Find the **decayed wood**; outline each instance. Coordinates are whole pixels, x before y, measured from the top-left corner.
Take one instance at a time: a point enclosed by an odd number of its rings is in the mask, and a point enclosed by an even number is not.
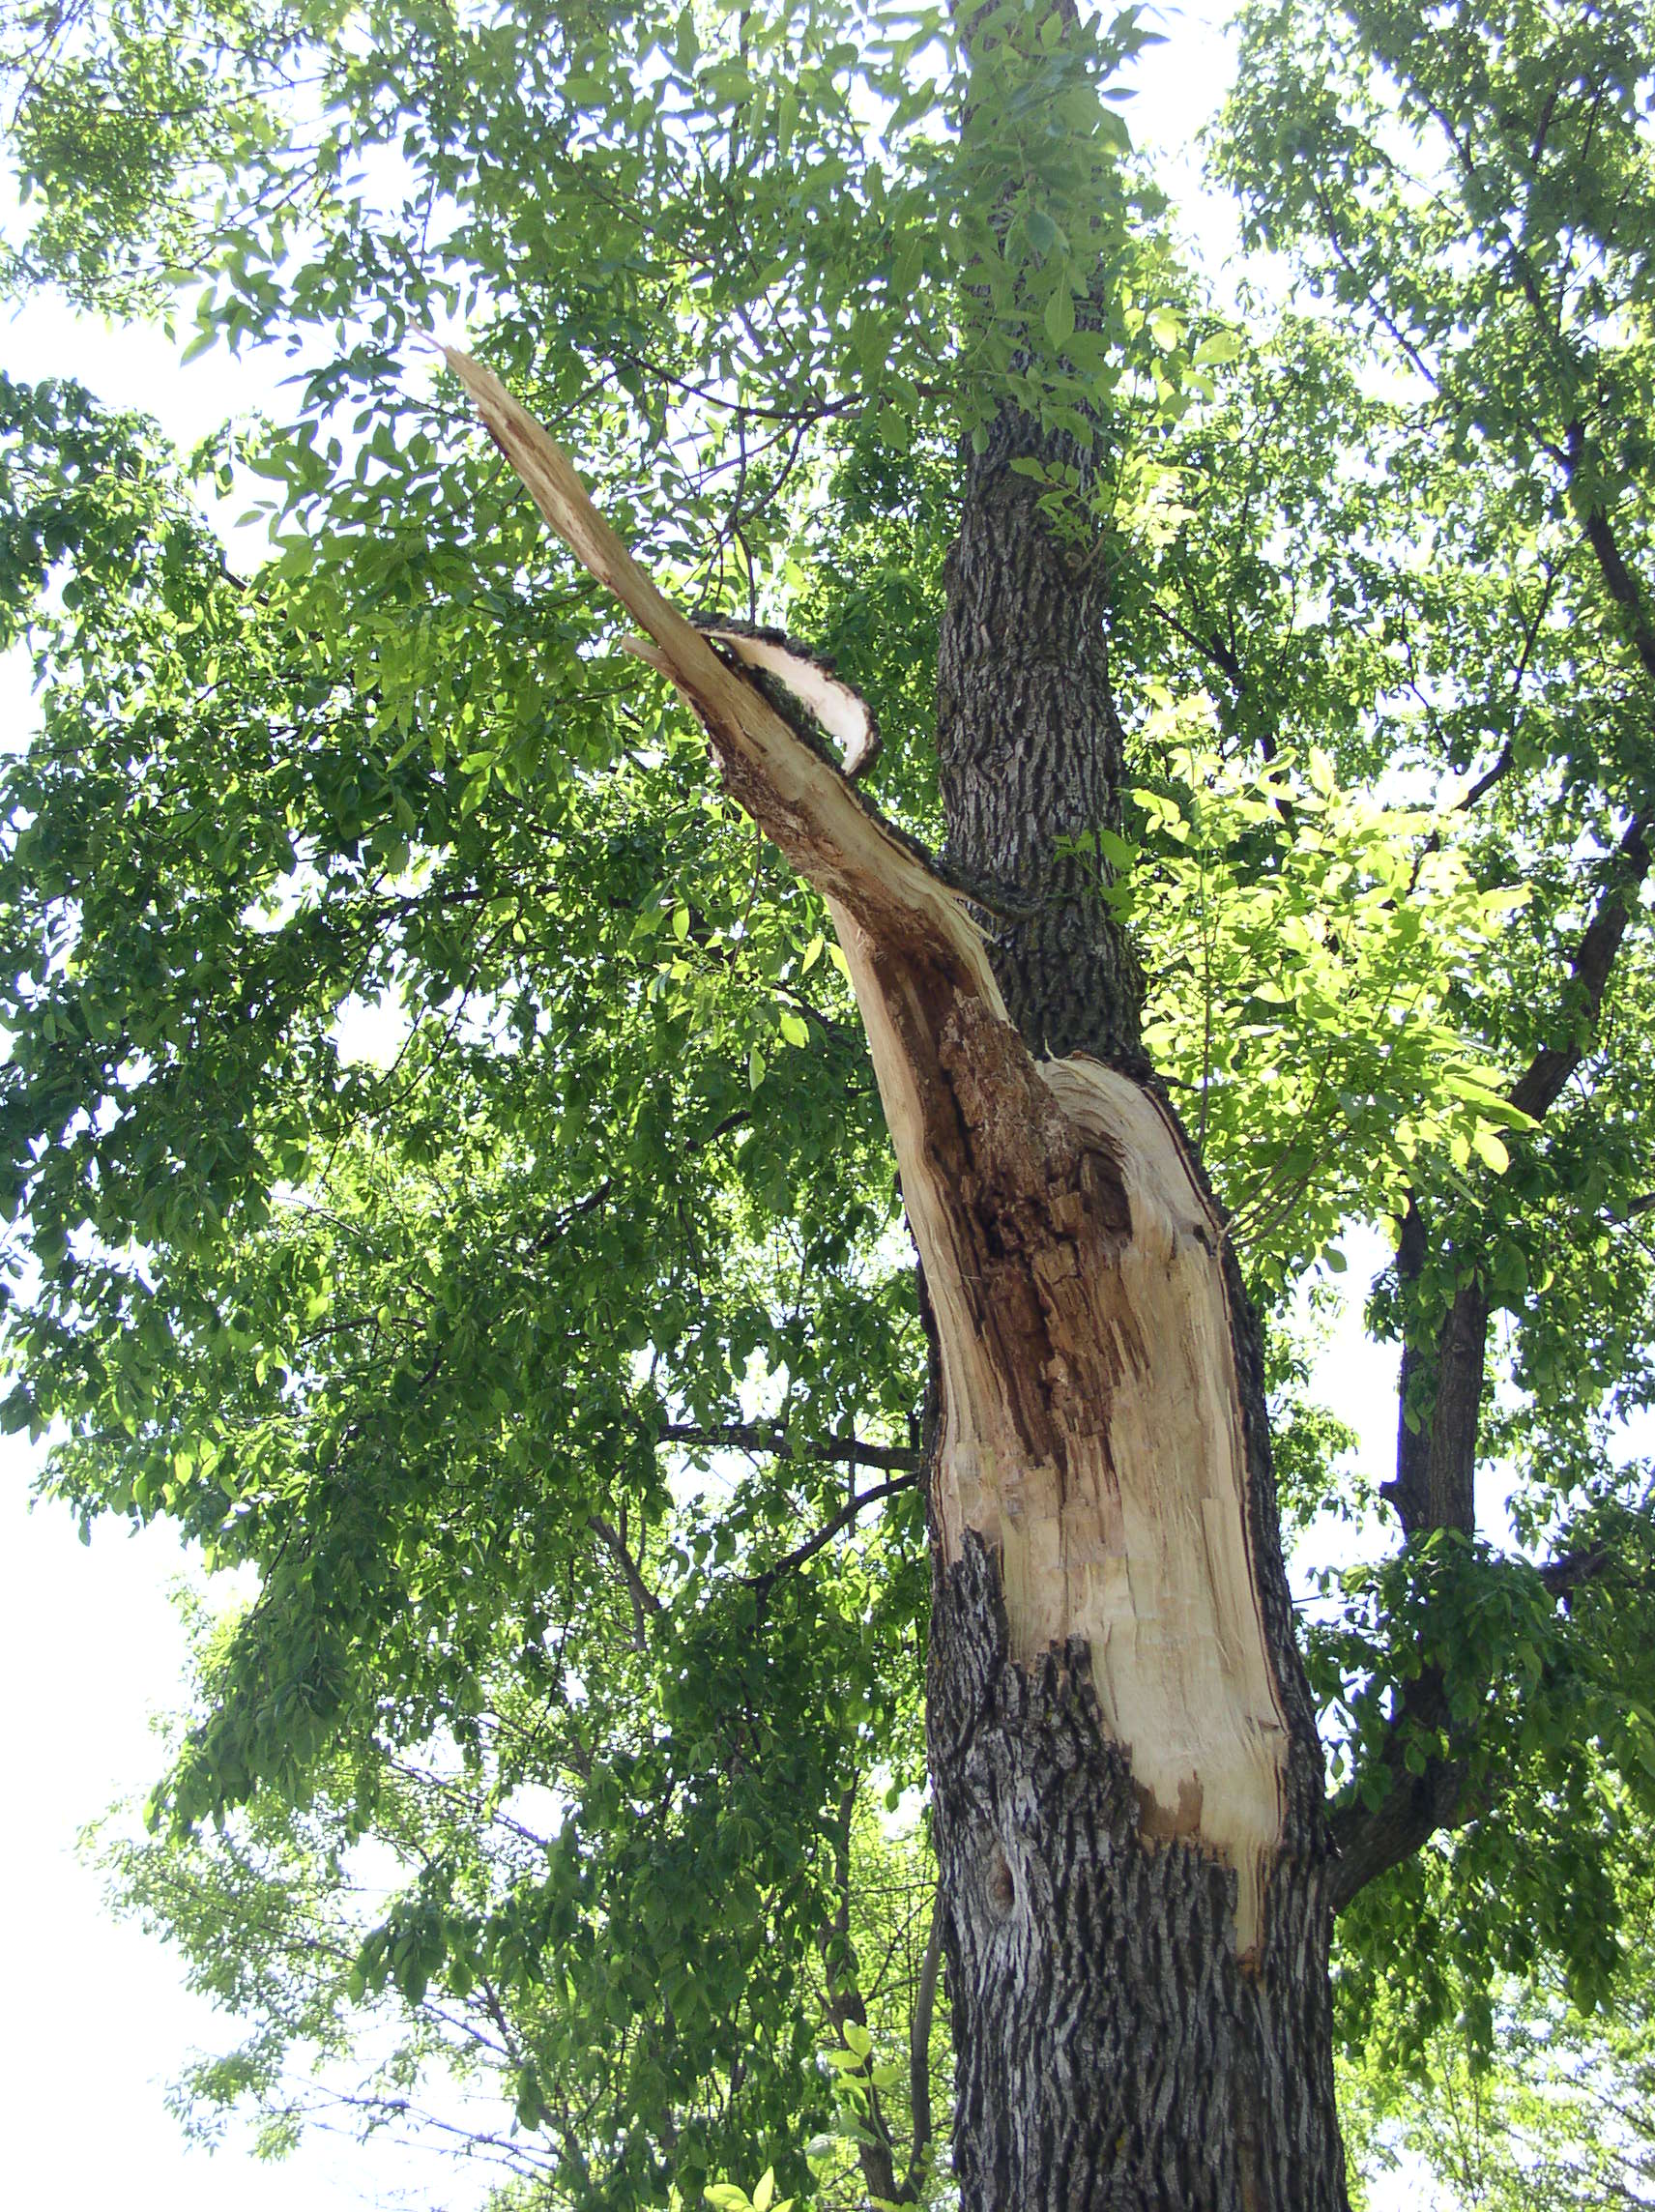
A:
[[[960,1562],[973,1536],[999,1561],[1011,1656],[1028,1669],[1083,1644],[1104,1730],[1130,1763],[1142,1841],[1193,1843],[1236,1873],[1232,1944],[1246,1957],[1258,1948],[1265,1878],[1281,1837],[1289,1730],[1258,1605],[1238,1383],[1219,1223],[1176,1126],[1147,1090],[1088,1057],[1035,1061],[1009,1021],[979,933],[958,894],[658,592],[595,510],[566,456],[486,370],[453,352],[448,359],[548,522],[649,633],[644,655],[676,683],[703,720],[730,793],[828,899],[860,1007],[939,1330],[944,1408],[932,1503],[946,1563]],[[786,652],[776,648],[767,665],[785,676]]]

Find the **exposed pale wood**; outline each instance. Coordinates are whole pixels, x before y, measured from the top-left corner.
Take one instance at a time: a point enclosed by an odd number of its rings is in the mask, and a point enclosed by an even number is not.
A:
[[[1192,1833],[1211,1845],[1238,1871],[1237,1945],[1245,1953],[1257,1942],[1262,1887],[1280,1830],[1289,1731],[1261,1619],[1251,1550],[1233,1325],[1218,1254],[1224,1228],[1194,1176],[1176,1130],[1152,1094],[1094,1062],[1044,1062],[1040,1073],[1078,1128],[1110,1144],[1121,1163],[1133,1233],[1091,1287],[1090,1309],[1101,1342],[1114,1343],[1120,1364],[1104,1433],[1077,1448],[1062,1514],[1065,1630],[1088,1641],[1105,1723],[1131,1750],[1135,1778],[1147,1796],[1146,1827]]]
[[[1009,1022],[979,934],[952,889],[659,594],[593,507],[567,459],[484,369],[450,354],[492,433],[554,529],[650,633],[637,650],[678,684],[706,725],[728,790],[828,899],[862,1014],[939,1329],[944,1403],[932,1502],[950,1561],[973,1530],[999,1557],[1013,1656],[1029,1666],[1054,1644],[1085,1644],[1105,1729],[1129,1759],[1147,1841],[1189,1840],[1236,1870],[1235,1948],[1249,1955],[1259,1942],[1263,1886],[1282,1831],[1288,1727],[1256,1594],[1234,1338],[1221,1253],[1222,1229],[1171,1121],[1148,1091],[1089,1058],[1035,1062]]]
[[[745,666],[757,668],[778,678],[794,693],[839,748],[840,766],[853,781],[871,764],[880,749],[877,726],[867,703],[819,659],[793,647],[787,639],[772,633],[708,626],[703,631]]]
[[[848,914],[834,913],[864,1019],[937,1324],[944,1373],[944,1416],[933,1492],[947,1559],[957,1558],[968,1528],[999,1553],[1013,1652],[1026,1663],[1075,1637],[1086,1643],[1105,1728],[1130,1756],[1146,1836],[1199,1841],[1237,1871],[1236,1948],[1257,1946],[1263,1883],[1281,1832],[1288,1728],[1256,1601],[1232,1328],[1219,1255],[1222,1229],[1157,1101],[1129,1079],[1084,1058],[1033,1062],[1007,1025],[945,1019],[930,1064],[921,1046],[929,1024],[911,978],[894,975]]]

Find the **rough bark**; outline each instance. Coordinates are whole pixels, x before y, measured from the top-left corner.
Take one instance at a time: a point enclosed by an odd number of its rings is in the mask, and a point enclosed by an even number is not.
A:
[[[955,2168],[965,2207],[1076,2208],[1322,2207],[1346,2202],[1330,2058],[1326,1904],[1315,1867],[1276,1860],[1258,1947],[1245,1964],[1234,1954],[1234,1875],[1200,1843],[1146,1833],[1130,1750],[1112,1737],[1092,1693],[1088,1650],[1079,1639],[1025,1667],[1011,1653],[995,1561],[974,1535],[946,1580],[934,1616],[930,1724],[957,2051]]]
[[[1138,963],[1101,898],[1098,863],[1077,840],[1118,820],[1122,742],[1111,686],[1102,579],[1045,528],[1031,480],[1009,465],[1037,443],[1029,425],[1002,418],[987,452],[970,464],[960,537],[949,562],[940,669],[940,747],[950,853],[967,874],[1011,887],[1030,917],[995,933],[990,954],[1010,1013],[1032,1050],[1095,1057],[1041,1065],[1073,1128],[1100,1141],[1115,1176],[1117,1249],[1081,1257],[1080,1279],[1115,1291],[1092,1332],[1064,1322],[1061,1284],[1037,1284],[1047,1338],[1012,1357],[1057,1441],[1031,1416],[1001,1457],[1021,1465],[986,1508],[948,1390],[949,1346],[969,1331],[942,1327],[946,1406],[934,1499],[936,1562],[929,1691],[930,1744],[958,2072],[954,2162],[967,2212],[1027,2206],[1318,2207],[1346,2201],[1331,2079],[1321,1756],[1292,1638],[1253,1327],[1222,1224],[1171,1108],[1141,1080]],[[1013,1306],[1001,1251],[983,1253],[979,1272],[997,1312]],[[1042,1145],[1048,1200],[1060,1185],[1059,1142]],[[1089,1372],[1074,1344],[1109,1348]]]
[[[1110,817],[1120,769],[1097,604],[1042,537],[1007,437],[973,474],[948,595],[944,738],[951,842],[971,876],[1015,891],[1019,918],[990,951],[958,892],[869,806],[771,689],[760,690],[665,602],[595,513],[565,457],[477,364],[450,356],[545,515],[650,633],[638,650],[677,683],[707,727],[726,788],[828,901],[860,1005],[934,1316],[937,1382],[929,1500],[936,1548],[930,1721],[946,1966],[959,2058],[954,2157],[966,2212],[1165,2207],[1167,2212],[1334,2212],[1346,2202],[1331,2077],[1321,1762],[1282,1567],[1255,1336],[1220,1218],[1180,1126],[1135,1061],[1137,974],[1064,840]]]
[[[1039,484],[1010,465],[1018,458],[1060,460],[1084,471],[1087,455],[1040,440],[1025,417],[1001,416],[984,453],[969,459],[959,537],[949,558],[939,660],[939,754],[950,855],[969,875],[997,886],[1016,914],[994,930],[991,957],[1008,1009],[1031,1051],[1059,1056],[1085,1051],[1111,1062],[1137,1056],[1143,981],[1135,952],[1098,895],[1108,877],[1094,846],[1080,844],[1100,827],[1119,829],[1123,746],[1109,674],[1104,572],[1059,538],[1038,513]]]

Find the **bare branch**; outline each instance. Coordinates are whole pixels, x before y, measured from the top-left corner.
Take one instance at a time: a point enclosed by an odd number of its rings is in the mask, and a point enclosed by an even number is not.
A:
[[[1621,553],[1609,515],[1595,503],[1584,516],[1582,526],[1611,598],[1626,618],[1634,648],[1645,673],[1655,680],[1655,624],[1651,623],[1640,585]],[[1572,481],[1586,459],[1585,426],[1580,421],[1570,423],[1567,434],[1566,470]]]
[[[1508,740],[1493,766],[1473,784],[1456,804],[1455,811],[1468,811],[1509,771],[1515,757],[1512,742]],[[1429,850],[1439,850],[1440,840],[1435,834],[1430,842]]]
[[[821,1464],[844,1464],[889,1471],[913,1473],[919,1466],[921,1455],[918,1448],[877,1444],[854,1437],[804,1442],[781,1427],[763,1424],[727,1424],[710,1427],[664,1422],[657,1433],[660,1441],[694,1448],[738,1450]]]
[[[934,2133],[930,2087],[930,2042],[942,1952],[943,1902],[940,1883],[934,1892],[929,1930],[918,1979],[910,2034],[910,2088],[913,2122],[913,2143],[907,2189],[910,2199],[917,2201],[921,2174]]]
[[[807,1562],[868,1507],[913,1487],[917,1478],[914,1472],[897,1476],[851,1499],[810,1538],[748,1580],[751,1586],[762,1593],[769,1588],[780,1576]]]
[[[1189,627],[1176,615],[1157,601],[1150,601],[1150,611],[1199,655],[1225,675],[1238,692],[1244,689],[1243,672],[1237,655],[1218,636],[1204,636]]]
[[[1406,1537],[1421,1532],[1431,1526],[1429,1495],[1429,1435],[1423,1426],[1409,1428],[1407,1415],[1410,1396],[1415,1395],[1414,1379],[1422,1364],[1433,1357],[1432,1350],[1409,1341],[1405,1332],[1397,1385],[1398,1422],[1394,1478],[1380,1487],[1380,1495],[1396,1508]],[[1428,1241],[1425,1218],[1415,1195],[1410,1193],[1401,1224],[1396,1265],[1400,1288],[1416,1283],[1424,1267]]]
[[[661,1600],[646,1586],[638,1565],[620,1531],[602,1516],[589,1515],[587,1524],[610,1552],[621,1568],[632,1604],[634,1615],[634,1645],[641,1651],[647,1646],[647,1615],[660,1614],[663,1610]]]

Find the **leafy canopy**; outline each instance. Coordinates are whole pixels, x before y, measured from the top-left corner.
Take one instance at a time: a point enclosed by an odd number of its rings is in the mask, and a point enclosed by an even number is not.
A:
[[[1570,969],[1650,794],[1652,154],[1636,9],[1256,6],[1219,162],[1299,289],[1228,320],[1180,263],[1114,97],[1141,24],[996,8],[967,57],[946,11],[806,4],[648,16],[616,7],[98,5],[19,13],[8,36],[12,156],[28,199],[7,279],[292,360],[288,420],[236,424],[179,456],[112,394],[0,381],[0,624],[40,673],[41,732],[5,764],[0,1149],[13,1259],[10,1422],[53,1433],[49,1488],[82,1513],[165,1514],[258,1594],[202,1640],[199,1695],[121,1878],[250,2032],[193,2095],[291,2115],[295,2062],[391,2038],[360,2094],[383,2117],[443,2063],[508,2101],[489,2139],[507,2169],[570,2205],[651,2205],[762,2173],[802,2203],[933,2182],[920,1698],[928,1575],[916,1491],[924,1339],[870,1067],[823,912],[710,783],[699,736],[637,666],[412,340],[451,318],[568,444],[647,561],[689,606],[777,620],[829,653],[880,715],[879,801],[919,835],[939,834],[931,671],[964,446],[1009,404],[1071,442],[1044,477],[1053,524],[1111,572],[1114,655],[1134,767],[1125,836],[1097,829],[1100,891],[1131,916],[1152,981],[1148,1040],[1205,1152],[1267,1315],[1288,1519],[1339,1554],[1307,1625],[1341,1790],[1382,1798],[1400,1686],[1441,1672],[1477,1810],[1457,1840],[1371,1888],[1345,1918],[1342,2000],[1403,2055],[1538,1958],[1585,2004],[1612,1986],[1629,1818],[1655,1786],[1644,1474],[1616,1458],[1613,1425],[1650,1401],[1649,927],[1640,890],[1600,1008]],[[1499,1381],[1484,1434],[1513,1522],[1407,1547],[1340,1463],[1340,1424],[1307,1399],[1292,1290],[1355,1222],[1392,1226],[1412,1200],[1435,1224],[1424,1266],[1378,1286],[1374,1327],[1424,1346],[1471,1279],[1499,1313]],[[200,503],[238,488],[269,515],[269,561],[233,573]],[[1514,1544],[1613,1561],[1560,1604]],[[1574,1059],[1542,1116],[1511,1094],[1543,1051]],[[1408,1940],[1429,1895],[1452,1971]]]

